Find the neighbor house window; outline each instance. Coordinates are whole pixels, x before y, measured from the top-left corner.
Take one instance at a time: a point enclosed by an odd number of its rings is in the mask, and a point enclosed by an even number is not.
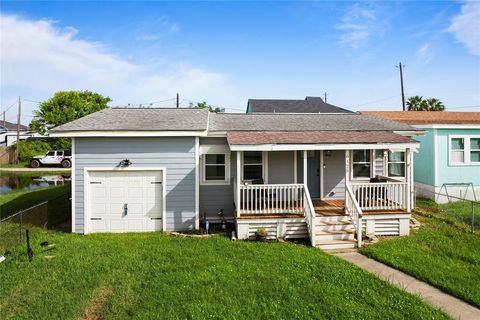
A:
[[[247,151],[249,152],[244,152],[243,157],[243,180],[263,181],[263,152],[259,151]]]
[[[405,152],[389,152],[388,157],[388,176],[391,177],[405,177]]]
[[[480,163],[480,137],[476,137],[478,138],[470,138],[470,162],[476,163]]]
[[[451,141],[451,145],[450,158],[452,163],[464,163],[465,161],[465,138],[460,138],[456,137],[458,138],[452,138]]]
[[[229,184],[230,182],[230,153],[227,151],[217,150],[220,148],[206,146],[202,146],[202,172],[201,183],[204,184],[216,185]]]
[[[353,168],[353,178],[370,178],[371,174],[371,154],[370,150],[354,150],[353,153],[352,170]]]
[[[480,165],[480,136],[454,136],[450,138],[450,165]]]

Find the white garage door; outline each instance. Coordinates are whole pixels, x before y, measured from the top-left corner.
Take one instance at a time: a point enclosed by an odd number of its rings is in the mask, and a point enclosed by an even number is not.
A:
[[[89,221],[90,225],[89,232],[133,232],[154,231],[162,229],[163,193],[163,184],[162,186],[163,175],[162,171],[91,171],[89,174],[90,193],[89,191],[90,202]]]

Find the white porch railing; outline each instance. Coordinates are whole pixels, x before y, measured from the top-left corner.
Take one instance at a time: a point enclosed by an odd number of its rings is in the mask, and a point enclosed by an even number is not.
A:
[[[366,182],[350,182],[347,184],[351,189],[352,194],[355,198],[363,211],[372,210],[408,210],[407,199],[408,195],[406,182],[393,182],[389,181],[387,182],[376,183]]]
[[[356,231],[357,245],[359,249],[362,245],[362,218],[363,212],[353,193],[351,186],[347,184],[345,195],[345,211],[350,217],[354,225]]]
[[[305,219],[307,226],[311,243],[312,247],[316,245],[316,241],[315,236],[316,235],[315,228],[315,220],[316,214],[314,206],[310,196],[310,194],[307,186],[305,184],[304,189],[304,202],[305,206],[304,209]]]
[[[237,211],[237,215],[244,214],[303,214],[304,210],[304,184],[267,184],[265,185],[239,185],[239,193],[235,189],[235,194],[239,194],[235,198],[239,197],[236,201]]]

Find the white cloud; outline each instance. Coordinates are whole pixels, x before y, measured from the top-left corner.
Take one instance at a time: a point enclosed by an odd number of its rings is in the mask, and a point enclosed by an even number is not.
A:
[[[473,1],[469,1],[461,6],[461,13],[453,17],[452,21],[448,29],[448,31],[452,33],[457,41],[465,45],[471,54],[480,55],[480,2]]]
[[[433,49],[431,43],[426,43],[420,47],[417,51],[416,54],[417,58],[421,63],[426,64],[432,59],[433,55]]]
[[[385,22],[378,18],[378,12],[371,4],[365,3],[361,4],[357,3],[351,6],[350,6],[347,12],[342,18],[340,24],[335,27],[343,32],[340,36],[340,43],[345,44],[355,49],[359,48],[367,44],[368,41],[374,36],[382,33]]]
[[[74,28],[60,28],[51,20],[30,20],[16,16],[1,14],[0,19],[1,78],[0,83],[2,105],[9,104],[16,96],[21,95],[30,99],[44,99],[50,97],[57,90],[93,90],[109,96],[113,99],[112,105],[122,105],[160,100],[173,97],[177,91],[185,98],[195,100],[206,100],[214,104],[236,107],[239,100],[230,84],[227,75],[192,66],[188,63],[170,60],[166,63],[143,64],[131,61],[111,53],[105,45],[79,39]],[[178,27],[170,26],[172,30]],[[158,52],[160,62],[162,57]]]

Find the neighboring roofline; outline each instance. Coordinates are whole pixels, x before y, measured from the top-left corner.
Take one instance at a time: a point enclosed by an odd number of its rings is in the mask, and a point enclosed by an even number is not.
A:
[[[144,130],[146,131],[134,130],[127,130],[119,131],[121,130],[100,131],[68,131],[50,132],[49,135],[51,137],[177,137],[193,136],[206,137],[207,135],[207,130],[189,131],[152,131]]]
[[[480,124],[409,124],[410,126],[422,129],[428,129],[426,128],[435,129],[450,129],[448,128],[457,129],[480,129]]]
[[[229,145],[231,151],[287,151],[310,150],[351,150],[374,149],[402,150],[410,147],[415,153],[420,146],[420,142],[411,142],[409,143],[367,143],[343,144],[339,143],[325,144],[270,144],[248,145]]]

